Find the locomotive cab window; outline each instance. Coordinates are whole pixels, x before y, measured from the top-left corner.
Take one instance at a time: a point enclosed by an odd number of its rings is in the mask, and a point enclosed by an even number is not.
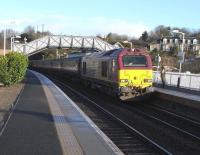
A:
[[[137,55],[132,56],[134,55],[126,55],[128,56],[123,56],[122,60],[123,62],[123,66],[126,67],[146,67],[147,65],[147,60],[145,56],[139,55],[135,56]]]
[[[105,61],[104,60],[101,64],[101,69],[102,77],[107,77],[107,62]]]

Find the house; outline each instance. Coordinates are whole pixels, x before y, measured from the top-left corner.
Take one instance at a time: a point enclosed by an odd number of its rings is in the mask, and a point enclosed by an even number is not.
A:
[[[185,37],[184,40],[182,38],[176,37],[167,36],[162,38],[158,40],[156,41],[158,42],[153,42],[149,45],[150,51],[156,50],[154,49],[165,51],[163,52],[168,52],[172,50],[172,49],[176,47],[176,49],[177,47],[180,51],[182,47],[184,44],[184,51],[188,51],[195,52],[199,54],[200,52],[200,46],[199,42],[196,38],[192,37]]]

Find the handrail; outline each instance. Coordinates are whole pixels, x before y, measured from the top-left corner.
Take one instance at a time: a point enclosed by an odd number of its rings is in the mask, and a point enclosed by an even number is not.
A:
[[[99,38],[90,36],[73,36],[57,35],[53,35],[51,36],[46,36],[42,38],[37,39],[28,43],[22,44],[18,44],[14,43],[13,46],[14,47],[13,50],[16,51],[25,53],[30,56],[31,55],[35,54],[49,48],[65,48],[84,49],[88,49],[97,51],[102,52],[100,51],[105,51],[110,50],[118,48],[117,47],[108,43],[104,41]]]

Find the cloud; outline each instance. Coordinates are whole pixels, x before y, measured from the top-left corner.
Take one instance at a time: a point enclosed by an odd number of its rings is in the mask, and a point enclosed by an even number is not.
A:
[[[146,30],[147,31],[149,31],[149,28],[145,25],[141,23],[137,22],[131,22],[123,20],[117,19],[104,19],[104,20],[100,18],[100,20],[96,22],[99,24],[97,26],[99,30],[103,33],[107,33],[111,32],[120,34],[124,34],[133,37],[140,37],[142,33]]]
[[[147,31],[149,31],[149,28],[144,24],[137,22],[139,23],[130,22],[122,20],[116,19],[110,19],[102,17],[97,17],[93,18],[89,18],[85,19],[79,18],[61,18],[63,19],[59,21],[59,18],[58,19],[57,18],[58,22],[54,23],[48,23],[51,25],[47,25],[47,29],[48,27],[50,31],[54,31],[54,33],[58,33],[59,34],[60,32],[71,35],[93,35],[100,34],[105,35],[111,32],[114,33],[123,34],[127,35],[131,37],[136,37],[136,38],[140,37],[142,33],[146,30]]]
[[[22,16],[18,15],[15,19],[9,20],[1,20],[0,24],[5,24],[10,25],[11,29],[13,26],[16,30],[21,31],[23,31],[26,26],[30,25],[35,27],[39,27],[39,31],[41,29],[41,25],[44,24],[44,30],[48,30],[53,33],[57,34],[76,35],[95,35],[100,34],[105,35],[111,32],[114,33],[123,34],[127,35],[131,37],[136,37],[136,38],[140,37],[142,33],[146,30],[146,31],[150,31],[149,30],[148,26],[147,26],[141,22],[137,22],[129,21],[118,19],[114,19],[98,16],[100,17],[79,18],[81,17],[70,17],[62,15],[45,15],[35,14],[33,15]],[[10,21],[14,21],[13,25]]]

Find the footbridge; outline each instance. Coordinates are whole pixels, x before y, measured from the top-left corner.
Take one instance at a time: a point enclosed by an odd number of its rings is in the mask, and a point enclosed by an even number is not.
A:
[[[83,36],[70,36],[58,35],[55,35],[51,36],[46,36],[42,38],[32,41],[31,42],[22,44],[16,43],[13,44],[13,50],[16,51],[25,53],[29,56],[40,52],[47,49],[52,48],[63,48],[82,49],[86,49],[100,51],[105,51],[114,49],[119,47],[117,47],[108,43],[104,41],[99,38],[95,37]]]

